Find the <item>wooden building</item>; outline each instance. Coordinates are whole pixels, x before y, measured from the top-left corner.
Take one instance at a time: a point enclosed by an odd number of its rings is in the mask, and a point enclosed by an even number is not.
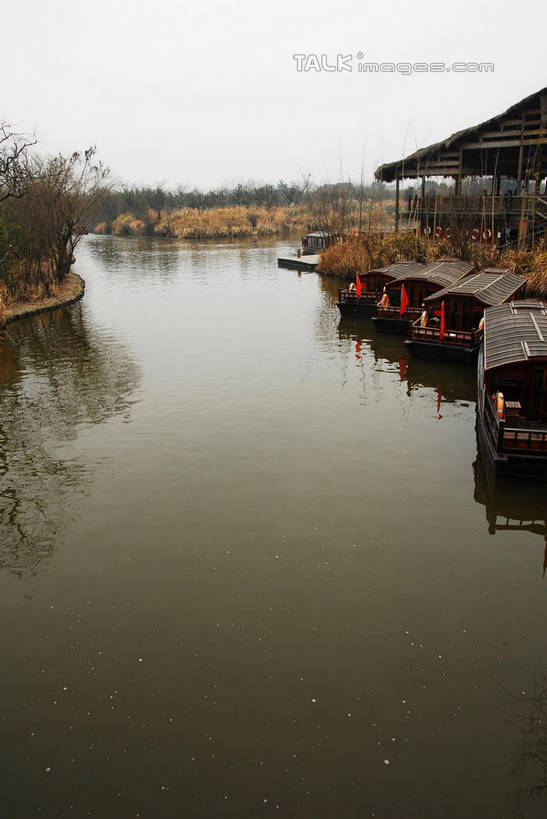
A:
[[[420,267],[407,273],[388,283],[385,287],[387,298],[379,301],[377,305],[375,320],[377,329],[395,332],[407,332],[410,324],[420,317],[423,310],[424,299],[440,290],[453,284],[473,272],[474,268],[471,263],[455,259],[443,259]],[[403,287],[408,300],[408,305],[405,310],[401,312],[401,302]]]
[[[382,295],[384,287],[389,283],[416,270],[423,268],[423,264],[413,261],[404,261],[378,268],[374,268],[359,276],[362,288],[360,298],[354,289],[347,288],[339,290],[337,305],[343,317],[371,317],[376,310],[376,306]]]
[[[535,301],[514,301],[485,310],[484,337],[479,354],[478,369],[477,424],[479,439],[485,455],[499,473],[508,474],[531,475],[547,478],[547,303]]]
[[[374,173],[378,180],[395,183],[396,208],[395,227],[417,228],[433,237],[450,236],[455,230],[468,232],[469,241],[484,241],[504,244],[508,242],[530,243],[545,235],[547,224],[547,198],[544,181],[547,175],[547,152],[545,148],[547,133],[547,88],[543,88],[513,105],[504,112],[480,124],[455,133],[447,139],[420,149],[407,157],[381,166]],[[426,196],[425,179],[447,177],[454,180],[453,193],[447,196]],[[408,211],[403,214],[400,199],[400,181],[407,179],[415,180],[421,184],[415,196],[408,201]],[[484,186],[474,196],[465,191],[464,179],[477,177]],[[503,178],[505,191],[500,187]]]
[[[453,284],[425,298],[424,302],[425,312],[410,326],[410,337],[406,342],[414,356],[436,358],[472,363],[478,351],[482,337],[481,323],[485,308],[502,304],[512,299],[524,299],[526,288],[526,279],[512,272],[507,268],[495,268],[491,267],[482,272],[467,276]],[[444,312],[444,332],[441,332],[440,312]]]

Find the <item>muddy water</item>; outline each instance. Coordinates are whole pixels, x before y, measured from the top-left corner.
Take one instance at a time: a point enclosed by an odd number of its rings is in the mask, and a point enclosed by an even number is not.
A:
[[[11,340],[0,348],[0,695],[2,815],[14,819],[73,817],[377,817],[381,819],[424,817],[499,817],[547,815],[547,798],[527,799],[531,788],[542,785],[542,733],[521,735],[547,664],[545,648],[545,486],[491,485],[477,456],[474,425],[474,375],[471,369],[411,360],[400,337],[376,334],[371,322],[340,321],[335,305],[337,280],[276,269],[276,258],[292,249],[286,242],[198,243],[89,237],[79,249],[77,270],[88,282],[82,303],[10,327]]]

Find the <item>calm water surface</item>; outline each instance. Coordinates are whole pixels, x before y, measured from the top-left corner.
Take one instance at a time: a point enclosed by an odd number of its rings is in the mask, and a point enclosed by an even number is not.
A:
[[[376,817],[381,818],[546,816],[547,798],[527,799],[531,787],[544,785],[545,733],[521,734],[546,667],[545,486],[488,483],[477,457],[474,424],[474,375],[471,369],[410,360],[400,337],[376,334],[371,322],[340,321],[336,305],[337,280],[276,269],[276,257],[290,252],[290,244],[274,241],[223,244],[88,237],[79,249],[77,270],[89,284],[82,303],[10,327],[11,341],[0,346],[0,696],[2,816],[11,819],[75,817]]]

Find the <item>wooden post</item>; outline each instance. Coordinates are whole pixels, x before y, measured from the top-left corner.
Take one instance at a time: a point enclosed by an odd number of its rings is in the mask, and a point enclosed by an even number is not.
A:
[[[519,150],[518,168],[517,175],[517,184],[516,195],[519,196],[521,195],[521,182],[522,178],[523,156],[523,146],[521,143]]]
[[[396,192],[395,215],[395,232],[398,232],[399,228],[399,220],[400,198],[400,188],[399,190],[400,180],[398,174],[396,177]]]

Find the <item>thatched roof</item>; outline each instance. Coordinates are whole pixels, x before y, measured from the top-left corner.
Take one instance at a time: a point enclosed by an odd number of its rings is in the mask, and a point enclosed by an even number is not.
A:
[[[422,148],[402,159],[379,166],[375,172],[375,178],[380,181],[391,182],[397,177],[436,176],[452,175],[454,168],[453,162],[455,155],[461,149],[475,151],[491,147],[497,149],[501,147],[516,148],[520,143],[519,134],[500,131],[493,139],[498,139],[494,142],[479,144],[482,132],[500,128],[505,120],[514,120],[530,109],[540,109],[539,121],[541,130],[547,128],[547,87],[544,87],[509,107],[506,111],[479,124],[459,131],[444,140]],[[468,173],[481,174],[481,164],[474,168],[471,156],[469,158],[470,167],[462,169]],[[542,142],[541,135],[534,140],[526,140],[526,144],[538,144]],[[502,168],[499,173],[510,172]],[[500,146],[500,140],[507,144]],[[439,163],[443,163],[448,166],[444,168]],[[453,167],[448,167],[451,159]],[[524,130],[520,136],[526,135]]]

